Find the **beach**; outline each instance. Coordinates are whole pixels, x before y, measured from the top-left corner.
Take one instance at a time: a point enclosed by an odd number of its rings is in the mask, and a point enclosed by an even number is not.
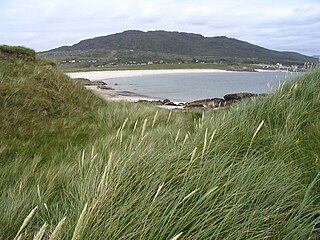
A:
[[[149,101],[158,100],[156,99],[145,96],[140,95],[130,92],[120,91],[109,89],[101,89],[96,86],[86,86],[87,89],[92,91],[98,94],[107,100],[118,101],[124,100],[126,101],[133,102],[137,102],[140,100],[147,100]]]
[[[173,69],[171,70],[130,70],[108,71],[100,71],[80,72],[76,72],[68,73],[66,74],[72,78],[85,78],[94,81],[113,79],[119,78],[132,77],[154,75],[168,74],[191,73],[205,73],[224,72],[228,72],[224,70],[208,69]],[[147,96],[139,95],[132,92],[121,91],[106,89],[100,89],[95,86],[86,86],[86,88],[98,94],[107,100],[118,101],[124,100],[131,102],[137,102],[140,100],[149,100],[147,101],[159,100],[157,99],[151,98]]]
[[[243,92],[262,93],[267,93],[272,91],[278,87],[280,82],[287,80],[298,74],[274,71],[245,72],[205,69],[176,69],[174,70],[132,70],[110,71],[80,72],[68,73],[73,78],[85,78],[94,81],[101,81],[107,83],[106,87],[97,88],[97,86],[87,86],[89,89],[94,91],[108,100],[123,100],[136,102],[140,100],[161,100],[168,99],[177,103],[194,101],[194,100],[210,98],[222,98],[226,94]]]
[[[66,74],[72,78],[86,78],[93,81],[102,80],[112,79],[116,78],[129,77],[143,76],[152,75],[169,74],[190,73],[204,73],[223,72],[227,72],[226,70],[210,69],[175,69],[169,70],[165,69],[167,70],[130,70],[108,71],[98,71],[82,72],[78,72],[68,73]]]

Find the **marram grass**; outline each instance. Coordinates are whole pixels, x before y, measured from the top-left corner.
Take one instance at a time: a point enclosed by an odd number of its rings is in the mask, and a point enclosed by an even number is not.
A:
[[[227,108],[212,112],[189,111],[185,112],[163,110],[147,104],[139,104],[107,102],[87,91],[50,65],[16,59],[0,59],[0,115],[2,122],[0,129],[0,184],[1,188],[0,207],[0,239],[88,239],[302,239],[317,239],[319,232],[316,228],[319,221],[312,213],[320,209],[319,199],[320,113],[320,72],[317,68],[304,76],[281,86],[277,92],[266,97],[244,101]]]

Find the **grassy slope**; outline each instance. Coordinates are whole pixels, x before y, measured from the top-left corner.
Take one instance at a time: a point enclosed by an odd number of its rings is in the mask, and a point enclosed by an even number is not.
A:
[[[88,239],[170,239],[180,234],[180,239],[260,239],[264,237],[271,239],[303,239],[309,237],[315,222],[311,220],[312,213],[320,209],[318,180],[320,149],[320,70],[314,70],[304,77],[285,85],[276,93],[267,97],[244,101],[229,108],[211,112],[172,112],[141,104],[106,102],[73,82],[53,66],[38,59],[10,58],[0,54],[0,165],[0,186],[1,190],[0,207],[0,239],[11,239],[17,234],[25,219],[31,219],[21,233],[23,238],[32,238],[46,222],[45,236],[50,236],[61,219],[66,218],[59,232],[61,238]],[[32,219],[26,216],[38,205]],[[258,128],[263,119],[265,124]]]
[[[50,51],[44,52],[44,56],[50,56],[54,59],[92,59],[100,60],[104,59],[103,62],[108,62],[121,61],[122,63],[132,61],[142,62],[163,60],[169,62],[173,62],[177,63],[186,60],[189,62],[194,58],[205,62],[244,63],[275,63],[279,62],[286,65],[297,64],[302,65],[306,62],[315,62],[317,60],[294,52],[280,52],[263,48],[246,42],[231,38],[223,37],[204,37],[199,34],[158,31],[151,31],[147,32],[137,31],[126,31],[124,32],[83,40],[78,43],[71,46],[64,46]]]
[[[248,65],[231,65],[209,64],[152,64],[150,65],[141,65],[123,66],[119,66],[97,67],[92,67],[74,68],[70,67],[70,68],[61,67],[62,72],[76,72],[97,71],[107,71],[128,70],[157,70],[162,69],[160,70],[173,69],[209,69],[230,70],[243,70],[243,66],[253,70],[252,66]]]

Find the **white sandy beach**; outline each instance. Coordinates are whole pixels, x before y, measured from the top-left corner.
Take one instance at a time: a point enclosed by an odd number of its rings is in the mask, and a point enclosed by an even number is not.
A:
[[[118,101],[124,100],[132,102],[136,102],[140,100],[149,100],[147,101],[158,100],[156,99],[150,98],[142,96],[132,94],[127,92],[123,92],[115,90],[105,89],[101,89],[96,86],[86,86],[86,88],[98,94],[107,100]]]
[[[102,71],[80,72],[75,72],[66,74],[73,78],[86,78],[92,81],[104,80],[122,78],[129,77],[153,75],[170,74],[193,73],[204,73],[227,72],[231,72],[226,70],[206,69],[179,69],[169,70],[130,70],[108,71]],[[119,101],[123,100],[132,102],[136,102],[140,100],[150,100],[148,101],[156,100],[160,99],[154,99],[150,97],[140,95],[130,92],[116,90],[104,89],[97,88],[97,86],[85,86],[91,90],[98,94],[107,100]],[[276,71],[263,70],[259,70],[259,72],[274,72]]]
[[[228,72],[224,70],[212,69],[175,69],[169,70],[165,69],[167,70],[129,70],[101,71],[79,72],[67,73],[67,75],[73,78],[86,78],[93,81],[100,80],[104,80],[116,78],[129,77],[139,76],[154,75],[166,74],[187,73],[202,73],[223,72]]]
[[[86,78],[92,81],[103,80],[118,78],[139,76],[154,75],[166,74],[187,73],[201,73],[224,72],[228,72],[224,70],[208,69],[173,69],[171,70],[130,70],[108,71],[101,71],[79,72],[68,73],[66,74],[72,78]],[[123,92],[115,90],[101,89],[97,88],[97,86],[87,86],[87,89],[91,90],[98,94],[107,100],[117,101],[121,101],[123,100],[131,102],[137,102],[140,100],[149,100],[147,101],[158,100],[155,99]],[[179,108],[183,108],[178,106],[174,107],[175,106],[162,106],[163,108],[172,109]]]
[[[96,87],[98,86],[86,86],[86,88],[92,91],[101,96],[105,99],[109,101],[119,101],[138,102],[139,100],[156,101],[159,99],[155,99],[137,95],[122,92],[116,91],[118,90],[100,89]],[[169,109],[183,109],[183,106],[177,106],[163,105],[159,105],[160,108]],[[173,102],[176,104],[181,103],[179,102]]]

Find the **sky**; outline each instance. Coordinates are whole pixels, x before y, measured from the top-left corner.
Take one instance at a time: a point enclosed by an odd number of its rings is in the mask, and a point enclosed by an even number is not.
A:
[[[320,0],[270,0],[266,1],[250,0],[107,0],[0,0],[0,44],[19,45],[29,47],[39,51],[47,50],[64,45],[72,45],[84,39],[107,35],[128,30],[140,30],[144,31],[161,30],[197,33],[207,37],[224,36],[235,38],[267,48],[282,51],[294,51],[309,55],[320,55]]]

